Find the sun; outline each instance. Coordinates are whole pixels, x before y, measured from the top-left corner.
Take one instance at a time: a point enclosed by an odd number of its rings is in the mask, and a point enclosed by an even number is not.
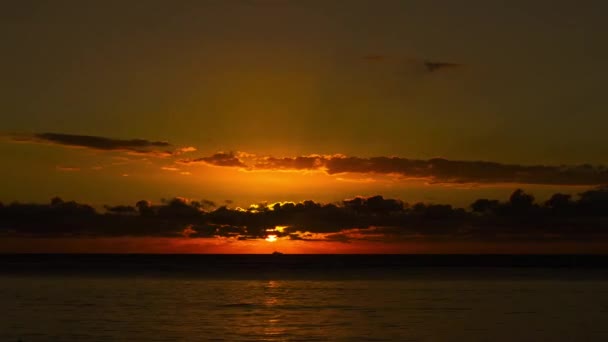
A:
[[[275,242],[277,239],[277,235],[271,234],[273,235],[268,235],[265,240],[269,242]]]

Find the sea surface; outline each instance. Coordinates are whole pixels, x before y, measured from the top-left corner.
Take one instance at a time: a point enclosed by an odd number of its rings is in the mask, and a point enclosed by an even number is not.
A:
[[[608,341],[608,256],[396,256],[208,255],[0,255],[0,341],[352,341]]]

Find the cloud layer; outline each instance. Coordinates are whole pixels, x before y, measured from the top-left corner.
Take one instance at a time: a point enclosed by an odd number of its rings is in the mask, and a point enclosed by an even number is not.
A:
[[[467,209],[453,207],[449,205],[419,203],[409,204],[399,199],[387,199],[381,196],[348,198],[339,204],[325,204],[312,201],[252,205],[248,209],[221,207],[210,201],[192,201],[176,198],[157,206],[142,200],[133,205],[105,206],[105,212],[98,212],[91,206],[54,198],[49,204],[20,204],[0,205],[0,236],[11,237],[164,237],[230,238],[239,240],[262,239],[270,235],[292,240],[349,242],[362,240],[388,243],[402,241],[517,241],[595,241],[608,238],[608,188],[598,188],[584,192],[576,199],[564,194],[556,194],[544,203],[536,203],[534,197],[521,190],[515,191],[507,201],[478,199]]]
[[[212,156],[191,160],[184,160],[183,163],[202,162],[219,166],[236,167],[249,171],[264,170],[322,171],[331,174],[356,173],[393,175],[404,178],[413,179],[422,179],[432,183],[472,183],[487,184],[506,183],[529,184],[564,185],[599,185],[608,184],[608,169],[602,166],[594,166],[586,164],[575,166],[555,166],[506,164],[484,161],[462,161],[439,158],[424,160],[395,157],[374,157],[370,158],[350,157],[341,155],[327,156],[316,155],[280,158],[251,156],[240,158],[234,154],[217,154]]]
[[[186,159],[180,160],[180,163],[185,164],[191,164],[202,163],[215,166],[232,167],[244,168],[247,166],[233,153],[229,153],[219,152],[208,157],[204,157],[193,159]]]
[[[242,152],[219,152],[211,155],[174,161],[183,165],[203,164],[221,167],[230,167],[248,171],[318,171],[332,175],[350,173],[377,175],[390,175],[400,179],[418,179],[433,183],[470,184],[498,184],[503,183],[549,185],[594,186],[608,184],[608,167],[585,164],[572,166],[507,164],[489,161],[469,161],[434,158],[426,160],[391,156],[381,156],[368,158],[340,155],[312,155],[277,158],[278,157],[254,155]],[[13,140],[21,142],[49,143],[63,146],[78,147],[107,151],[125,151],[129,153],[140,153],[163,157],[179,156],[185,153],[197,151],[194,147],[175,148],[167,142],[138,139],[118,139],[96,136],[50,133],[41,133],[25,136],[13,136]],[[173,166],[164,166],[167,170]]]

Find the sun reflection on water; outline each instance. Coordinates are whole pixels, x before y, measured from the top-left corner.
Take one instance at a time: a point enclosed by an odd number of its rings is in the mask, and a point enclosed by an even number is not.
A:
[[[279,313],[278,306],[283,305],[283,300],[281,297],[285,295],[284,290],[281,286],[280,282],[271,280],[264,286],[264,304],[268,310],[277,309],[276,313],[266,318],[263,331],[266,340],[276,340],[287,333],[286,328],[282,319],[282,314]]]

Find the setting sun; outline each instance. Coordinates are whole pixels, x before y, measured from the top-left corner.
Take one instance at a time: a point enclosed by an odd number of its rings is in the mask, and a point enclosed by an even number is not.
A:
[[[265,240],[269,242],[275,242],[277,239],[277,235],[268,235]]]

